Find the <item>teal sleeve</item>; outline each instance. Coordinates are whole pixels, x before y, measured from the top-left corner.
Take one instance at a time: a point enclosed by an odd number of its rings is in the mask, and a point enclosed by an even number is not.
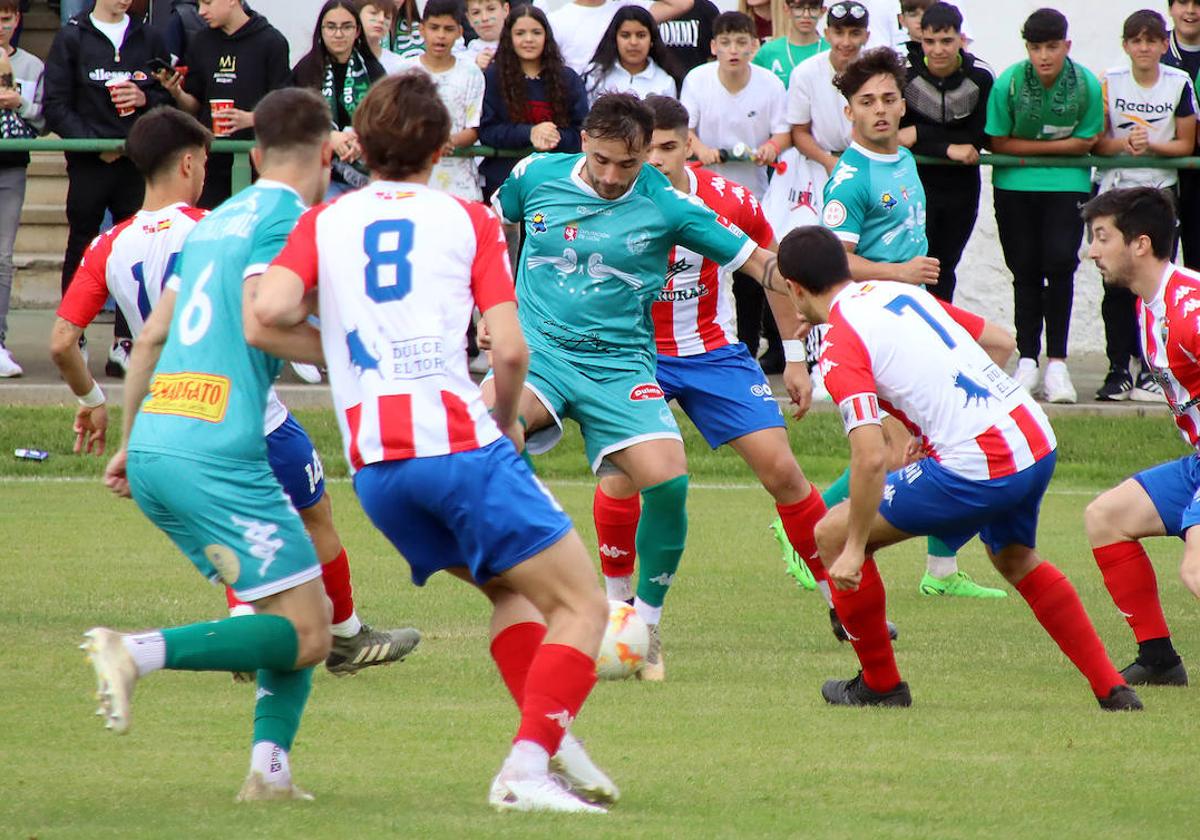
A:
[[[718,220],[717,215],[698,198],[687,196],[673,189],[667,189],[665,198],[659,202],[669,225],[674,231],[673,241],[723,266],[733,263],[745,249],[756,247],[746,234],[735,226],[726,227]],[[749,257],[749,249],[743,257]]]
[[[1088,91],[1088,104],[1083,116],[1072,136],[1079,138],[1090,138],[1103,133],[1105,126],[1105,96],[1099,80],[1087,68],[1080,68],[1084,75]]]
[[[528,172],[531,167],[536,168],[537,161],[543,156],[535,154],[521,160],[515,167],[498,189],[492,200],[493,206],[503,221],[508,224],[516,224],[522,221],[524,214],[524,206],[528,183],[536,183],[536,175],[530,176]]]
[[[1008,69],[997,79],[990,92],[987,105],[985,133],[990,136],[997,137],[1006,137],[1011,136],[1014,123],[1009,98],[1009,92],[1012,74],[1012,68]]]
[[[252,268],[256,274],[270,264],[278,255],[283,248],[298,219],[298,215],[274,215],[256,228],[246,264],[248,274]]]
[[[857,243],[861,236],[870,201],[867,187],[869,172],[862,171],[843,157],[827,182],[824,191],[824,208],[822,214],[822,224],[843,241]]]

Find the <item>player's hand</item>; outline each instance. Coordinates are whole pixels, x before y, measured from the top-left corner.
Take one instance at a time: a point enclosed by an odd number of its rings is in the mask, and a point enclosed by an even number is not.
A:
[[[978,163],[980,159],[980,155],[978,150],[973,144],[950,144],[947,148],[947,157],[951,160],[959,162],[968,165],[973,165]]]
[[[21,97],[17,90],[10,88],[0,89],[0,109],[12,110],[15,111],[19,109],[21,105]]]
[[[900,276],[902,281],[914,285],[936,285],[938,281],[940,264],[938,258],[918,256],[900,265]]]
[[[832,566],[828,568],[828,575],[834,587],[841,591],[854,590],[858,588],[862,577],[861,570],[866,561],[863,553],[843,550]]]
[[[784,383],[794,408],[793,417],[800,420],[812,406],[813,387],[806,363],[800,362],[790,362],[785,365],[783,376]]]
[[[112,458],[105,469],[104,480],[105,485],[115,494],[121,497],[130,498],[131,494],[126,472],[127,460],[127,451],[123,445]]]
[[[486,70],[488,66],[492,63],[495,54],[495,50],[489,49],[485,49],[478,53],[476,57],[476,63],[480,70]]]
[[[526,446],[525,437],[525,427],[518,421],[502,429],[505,436],[512,442],[518,453],[523,452]]]
[[[902,466],[906,466],[923,459],[926,455],[926,450],[917,436],[910,436],[909,440],[906,446]]]
[[[480,318],[476,325],[476,343],[480,351],[486,352],[492,350],[492,344],[490,335],[485,318]]]
[[[74,454],[87,454],[104,455],[108,422],[106,406],[102,404],[93,408],[80,407],[77,412],[73,427],[76,437],[73,449]]]
[[[693,154],[702,165],[712,165],[720,162],[720,153],[718,149],[710,147],[698,141],[694,141],[692,146]]]

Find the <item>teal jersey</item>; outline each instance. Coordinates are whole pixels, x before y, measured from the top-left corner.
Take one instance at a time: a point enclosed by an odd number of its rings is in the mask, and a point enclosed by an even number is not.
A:
[[[895,155],[878,154],[853,143],[842,155],[824,188],[823,224],[844,242],[856,244],[855,254],[873,262],[886,263],[904,263],[915,257],[927,255],[926,220],[926,197],[912,153],[902,146]]]
[[[645,164],[627,193],[614,201],[601,198],[579,176],[586,162],[582,154],[534,154],[520,162],[494,196],[493,205],[507,223],[523,225],[525,237],[516,282],[520,322],[531,349],[544,351],[574,362],[610,368],[632,369],[656,358],[651,306],[666,283],[670,255],[677,244],[724,266],[738,267],[752,254],[756,244],[732,224],[725,224],[700,200],[675,190],[664,175]]]
[[[267,453],[263,425],[268,391],[280,371],[283,362],[245,343],[242,306],[244,278],[264,271],[283,246],[305,206],[296,192],[282,184],[262,180],[237,194],[201,221],[188,237],[167,286],[178,293],[168,338],[131,434],[128,450],[187,454],[205,460],[266,462]]]

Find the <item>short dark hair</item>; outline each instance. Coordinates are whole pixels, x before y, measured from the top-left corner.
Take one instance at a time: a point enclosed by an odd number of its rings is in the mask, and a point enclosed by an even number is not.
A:
[[[1131,14],[1124,22],[1122,37],[1123,41],[1133,40],[1143,34],[1157,40],[1167,40],[1169,36],[1167,25],[1164,18],[1158,12],[1147,9],[1142,9]]]
[[[0,13],[9,12],[7,13],[21,14],[20,4],[21,0],[0,0]]]
[[[926,10],[933,4],[934,0],[901,0],[900,4],[901,12],[906,13],[922,10]]]
[[[712,22],[712,35],[714,39],[724,34],[747,34],[757,39],[757,32],[754,23],[749,16],[744,13],[736,11],[729,11],[719,14]]]
[[[211,145],[212,134],[191,115],[172,106],[163,105],[154,108],[136,120],[130,130],[125,143],[125,151],[143,177],[148,181],[155,180],[170,170],[185,151],[199,148],[208,151]],[[3,7],[4,0],[0,0],[0,11]]]
[[[655,130],[670,130],[687,132],[689,128],[689,114],[685,106],[674,97],[658,94],[650,94],[642,101],[650,110],[653,116]]]
[[[328,104],[318,92],[309,88],[289,87],[270,92],[258,103],[253,112],[257,144],[265,155],[274,152],[284,152],[320,144],[328,137],[333,123]]]
[[[1066,40],[1068,33],[1068,20],[1058,9],[1048,8],[1040,8],[1031,13],[1024,23],[1022,29],[1022,37],[1026,42],[1035,44],[1055,41]]]
[[[810,293],[819,294],[852,278],[844,245],[830,230],[818,225],[798,227],[789,232],[780,243],[777,258],[777,267],[785,278],[798,284]]]
[[[462,3],[457,0],[428,0],[421,17],[421,22],[427,22],[430,18],[443,16],[452,17],[461,27],[464,22],[464,11]]]
[[[848,101],[871,79],[879,75],[889,75],[895,79],[899,91],[904,92],[906,74],[903,62],[895,51],[888,47],[878,47],[864,52],[846,67],[844,71],[835,77],[834,84]]]
[[[612,93],[603,95],[596,100],[584,121],[583,128],[590,138],[618,140],[624,141],[629,149],[640,149],[649,142],[655,126],[653,111],[635,94],[627,93]]]
[[[1149,237],[1153,255],[1160,260],[1169,259],[1173,253],[1177,226],[1174,199],[1167,191],[1151,187],[1136,187],[1110,190],[1095,197],[1084,205],[1082,215],[1089,228],[1097,218],[1110,217],[1127,244],[1142,236]]]
[[[921,20],[921,29],[935,32],[952,31],[961,33],[963,18],[960,10],[952,4],[943,2],[937,2],[927,8]]]
[[[438,93],[436,84],[430,75],[422,70],[415,68],[384,78],[373,85],[354,112],[353,123],[368,168],[388,180],[402,180],[425,169],[433,155],[444,146],[450,136],[451,118]],[[431,5],[440,0],[430,0]]]

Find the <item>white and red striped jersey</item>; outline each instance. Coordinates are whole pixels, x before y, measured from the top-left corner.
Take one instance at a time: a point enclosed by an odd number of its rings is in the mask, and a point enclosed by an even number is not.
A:
[[[1151,374],[1162,387],[1182,437],[1190,445],[1200,450],[1200,323],[1200,274],[1169,263],[1153,300],[1146,304],[1139,298],[1136,305],[1144,359]]]
[[[498,219],[485,207],[418,184],[378,181],[304,214],[274,263],[298,274],[308,289],[318,289],[323,347],[346,456],[352,471],[375,462],[434,456],[476,449],[494,442],[502,435],[486,408],[467,368],[466,331],[474,306],[482,311],[516,299],[506,244]]]
[[[187,237],[207,211],[179,202],[155,211],[140,211],[96,237],[86,251],[57,312],[58,316],[81,328],[89,326],[111,295],[127,321],[132,337],[136,338],[174,271],[174,266]],[[264,421],[264,434],[270,434],[286,420],[288,412],[273,388],[269,392]]]
[[[981,317],[944,303],[918,287],[894,282],[870,282],[848,284],[834,299],[820,361],[825,384],[840,409],[847,432],[864,424],[880,424],[881,409],[902,422],[919,439],[927,455],[962,477],[975,480],[999,479],[1023,470],[1054,450],[1057,443],[1048,419],[1030,395],[989,358],[976,341],[986,324]]]
[[[666,284],[652,307],[657,353],[670,356],[688,356],[701,354],[737,342],[733,321],[732,276],[716,263],[678,244],[670,252]],[[757,200],[750,190],[713,172],[697,167],[688,167],[686,171],[691,193],[717,214],[722,224],[737,226],[761,247],[768,247],[775,236]]]

